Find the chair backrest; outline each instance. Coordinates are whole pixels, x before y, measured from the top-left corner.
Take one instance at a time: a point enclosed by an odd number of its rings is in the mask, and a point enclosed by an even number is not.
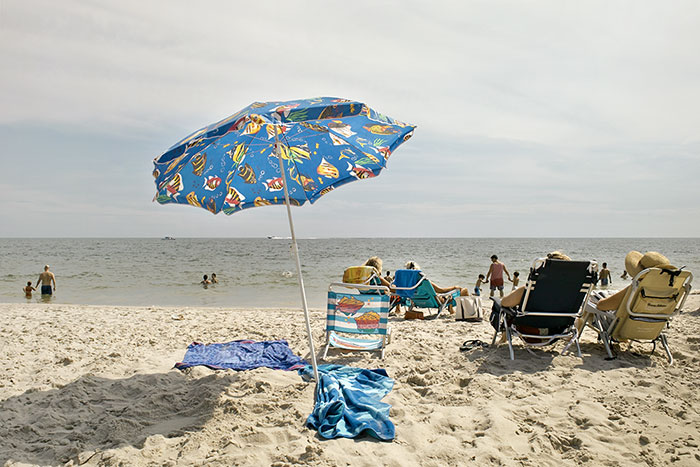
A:
[[[414,295],[424,276],[420,270],[408,269],[400,269],[395,272],[393,284],[392,284],[395,288],[397,295],[403,298],[413,298]]]
[[[357,284],[369,284],[372,279],[376,276],[376,271],[374,267],[368,266],[353,266],[345,269],[342,282],[344,283]]]
[[[639,273],[632,281],[616,314],[617,322],[613,331],[613,338],[617,340],[631,339],[644,340],[652,340],[657,338],[666,324],[681,308],[691,289],[692,273],[686,270],[654,268],[650,268]]]
[[[439,308],[440,304],[437,298],[436,292],[430,281],[426,279],[419,283],[411,300],[413,301],[414,305],[420,308]]]
[[[578,314],[586,297],[590,292],[592,285],[593,262],[587,261],[569,261],[543,258],[535,261],[529,275],[520,311],[525,314],[544,316],[558,316],[567,315],[572,316]]]
[[[328,295],[326,332],[333,331],[347,333],[370,335],[386,335],[389,310],[390,296],[385,294],[346,293],[329,290]]]

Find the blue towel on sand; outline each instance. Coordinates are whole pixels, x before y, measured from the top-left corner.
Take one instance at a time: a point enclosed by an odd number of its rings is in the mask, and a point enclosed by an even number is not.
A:
[[[396,271],[393,283],[394,286],[400,288],[410,288],[415,286],[419,281],[422,276],[422,272],[419,270],[413,270],[403,269]],[[412,298],[415,292],[415,288],[410,290],[396,290],[396,294],[403,298]]]
[[[286,340],[256,342],[249,340],[240,340],[226,343],[203,344],[195,342],[189,345],[182,362],[175,364],[175,368],[182,370],[194,366],[203,365],[213,369],[223,369],[246,370],[262,367],[266,367],[274,369],[292,370],[304,367],[307,363],[292,352]]]
[[[395,426],[389,419],[390,405],[380,400],[392,389],[394,382],[383,369],[370,370],[339,365],[320,365],[318,368],[320,381],[317,387],[318,395],[314,408],[306,423],[311,428],[317,429],[320,436],[327,439],[340,437],[354,438],[364,433],[384,441],[391,440],[395,437]],[[311,365],[299,370],[299,374],[306,379],[314,378]]]

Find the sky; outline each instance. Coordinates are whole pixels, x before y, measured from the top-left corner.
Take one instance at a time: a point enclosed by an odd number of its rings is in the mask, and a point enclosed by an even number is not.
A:
[[[399,120],[418,125],[413,138],[394,152],[381,176],[343,186],[312,204],[293,209],[296,232],[300,237],[700,237],[700,9],[700,2],[570,1],[352,1],[241,2],[231,1],[50,1],[0,0],[0,194],[0,237],[256,237],[290,235],[284,207],[251,209],[229,216],[187,206],[154,204],[153,159],[192,131],[226,117],[253,102],[331,96],[357,100]]]

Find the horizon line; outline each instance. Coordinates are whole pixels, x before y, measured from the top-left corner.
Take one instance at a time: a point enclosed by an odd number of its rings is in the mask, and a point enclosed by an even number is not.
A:
[[[396,236],[356,236],[342,237],[331,236],[327,237],[323,236],[315,236],[313,237],[297,237],[297,240],[353,239],[700,239],[700,237],[686,236],[503,236],[499,237],[483,236],[448,236],[444,237],[432,236],[412,236],[408,237]],[[25,236],[27,237],[10,237],[0,236],[0,240],[23,240],[27,239],[48,240],[79,239],[157,239],[166,240],[166,237],[156,236],[120,236],[116,237],[100,236],[75,236],[53,237]],[[185,237],[173,237],[167,238],[167,240],[188,239],[258,239],[281,240],[291,240],[290,236],[246,236],[189,236]]]

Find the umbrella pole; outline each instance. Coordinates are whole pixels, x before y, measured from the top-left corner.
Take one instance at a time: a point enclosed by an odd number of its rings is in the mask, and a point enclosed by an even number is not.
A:
[[[320,380],[319,378],[315,350],[314,346],[306,295],[303,280],[300,260],[293,223],[287,183],[287,179],[284,167],[282,156],[279,145],[277,126],[274,127],[275,138],[275,149],[277,153],[284,190],[286,207],[287,211],[292,242],[292,248],[295,256],[298,281],[300,289],[310,351],[314,376],[317,386]]]

